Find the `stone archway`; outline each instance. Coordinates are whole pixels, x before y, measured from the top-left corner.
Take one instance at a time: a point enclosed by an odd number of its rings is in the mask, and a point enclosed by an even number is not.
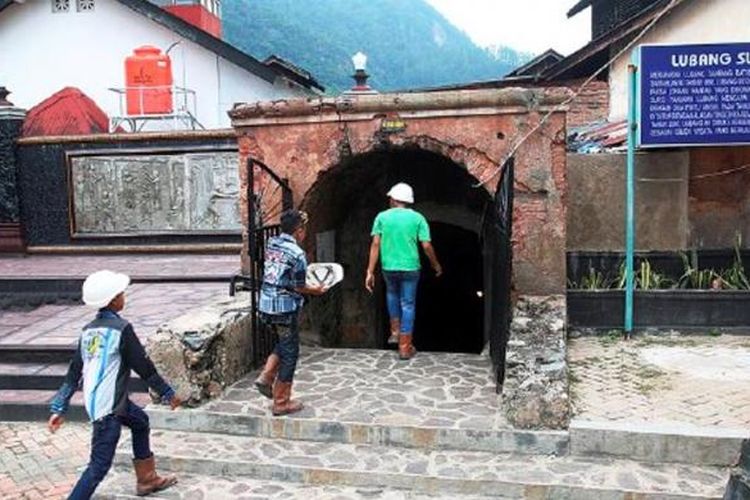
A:
[[[241,207],[243,218],[247,222],[245,159],[250,156],[260,159],[290,181],[297,203],[304,199],[318,180],[322,172],[341,164],[348,158],[387,147],[415,146],[449,159],[477,179],[491,179],[484,186],[490,194],[496,189],[493,175],[519,140],[540,123],[542,116],[551,113],[537,131],[515,151],[516,173],[514,216],[514,287],[517,293],[535,295],[565,292],[565,110],[558,108],[567,96],[566,90],[501,89],[490,90],[358,96],[349,98],[334,98],[285,100],[236,106],[230,113],[238,134],[241,162]],[[399,128],[389,127],[394,122],[404,125]]]
[[[415,342],[420,350],[479,353],[485,344],[484,301],[494,299],[483,295],[483,251],[482,226],[483,216],[492,200],[486,189],[476,187],[477,179],[448,158],[410,144],[403,146],[389,146],[347,158],[338,165],[323,171],[301,202],[301,207],[311,214],[308,246],[317,250],[316,260],[332,259],[344,265],[346,277],[341,286],[330,296],[310,304],[307,325],[309,331],[317,333],[324,346],[384,347],[388,331],[383,288],[381,281],[372,296],[363,287],[364,271],[367,263],[371,225],[376,214],[387,207],[385,192],[395,182],[407,182],[414,188],[417,199],[414,208],[424,214],[430,223],[433,242],[445,270],[444,276],[436,280],[425,260],[418,294]]]

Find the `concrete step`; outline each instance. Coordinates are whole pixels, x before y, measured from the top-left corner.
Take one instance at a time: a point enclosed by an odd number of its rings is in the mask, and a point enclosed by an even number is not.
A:
[[[49,417],[49,403],[57,391],[41,390],[0,390],[0,421],[34,421],[45,422]],[[71,400],[70,410],[66,416],[67,421],[89,421],[85,410],[81,391],[78,391]],[[149,395],[145,393],[134,393],[129,397],[137,404],[142,406],[148,404],[151,400]]]
[[[191,474],[180,474],[178,484],[165,491],[150,495],[149,498],[175,499],[193,500],[201,498],[226,500],[240,498],[244,499],[293,500],[324,499],[349,500],[426,500],[445,497],[439,492],[435,495],[388,487],[358,487],[331,485],[310,485],[277,481],[249,479],[241,477],[231,478]],[[94,496],[94,500],[131,500],[142,498],[135,495],[135,478],[132,472],[120,470],[112,470]],[[452,500],[486,500],[493,497],[478,495],[451,495]]]
[[[573,419],[570,425],[570,454],[577,456],[600,456],[626,458],[639,461],[660,463],[664,462],[706,465],[730,466],[737,464],[743,440],[750,437],[750,431],[746,429],[738,429],[711,427],[699,427],[677,422],[663,423],[637,422],[589,421]]]
[[[36,364],[32,363],[0,363],[0,390],[57,390],[63,382],[68,369],[69,363]],[[147,385],[132,372],[129,388],[132,392],[147,392]]]
[[[338,421],[318,418],[311,418],[303,413],[282,419],[271,416],[270,411],[251,413],[227,413],[200,409],[172,411],[163,407],[151,406],[147,409],[150,419],[151,427],[155,429],[225,434],[249,437],[276,438],[310,441],[391,446],[428,449],[445,449],[539,455],[565,455],[568,451],[568,433],[564,431],[532,431],[509,428],[487,430],[421,426]]]
[[[656,500],[718,499],[722,497],[728,476],[729,468],[717,467],[641,463],[622,459],[532,456],[470,451],[426,450],[358,444],[313,442],[201,433],[157,430],[152,433],[152,444],[162,469],[182,473],[285,481],[301,484],[399,488],[430,494],[452,494],[495,495],[507,498],[599,500],[651,499]],[[117,467],[131,469],[130,444],[124,441],[116,454]]]

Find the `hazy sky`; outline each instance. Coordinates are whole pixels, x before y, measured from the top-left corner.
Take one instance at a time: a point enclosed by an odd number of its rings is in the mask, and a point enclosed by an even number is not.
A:
[[[519,50],[538,54],[552,47],[566,56],[584,45],[590,40],[590,8],[568,20],[566,13],[576,2],[576,0],[426,0],[445,17],[466,33],[480,46],[500,44]]]

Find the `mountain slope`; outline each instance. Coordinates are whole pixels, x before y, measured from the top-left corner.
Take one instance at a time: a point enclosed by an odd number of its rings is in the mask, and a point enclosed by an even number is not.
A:
[[[368,55],[367,71],[371,76],[369,84],[380,91],[423,87],[499,78],[527,60],[528,55],[519,54],[511,49],[504,50],[502,60],[473,44],[466,34],[457,29],[423,0],[224,0],[222,4],[224,37],[231,43],[260,59],[275,53],[312,72],[327,88],[330,94],[352,87],[351,55],[361,50]],[[513,61],[513,54],[518,54],[518,61]]]

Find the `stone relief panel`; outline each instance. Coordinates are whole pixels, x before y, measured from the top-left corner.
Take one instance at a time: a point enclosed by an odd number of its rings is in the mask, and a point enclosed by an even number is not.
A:
[[[80,236],[100,236],[129,234],[211,232],[241,231],[239,207],[239,184],[237,152],[215,152],[150,155],[90,156],[70,156],[72,195],[73,234]]]

